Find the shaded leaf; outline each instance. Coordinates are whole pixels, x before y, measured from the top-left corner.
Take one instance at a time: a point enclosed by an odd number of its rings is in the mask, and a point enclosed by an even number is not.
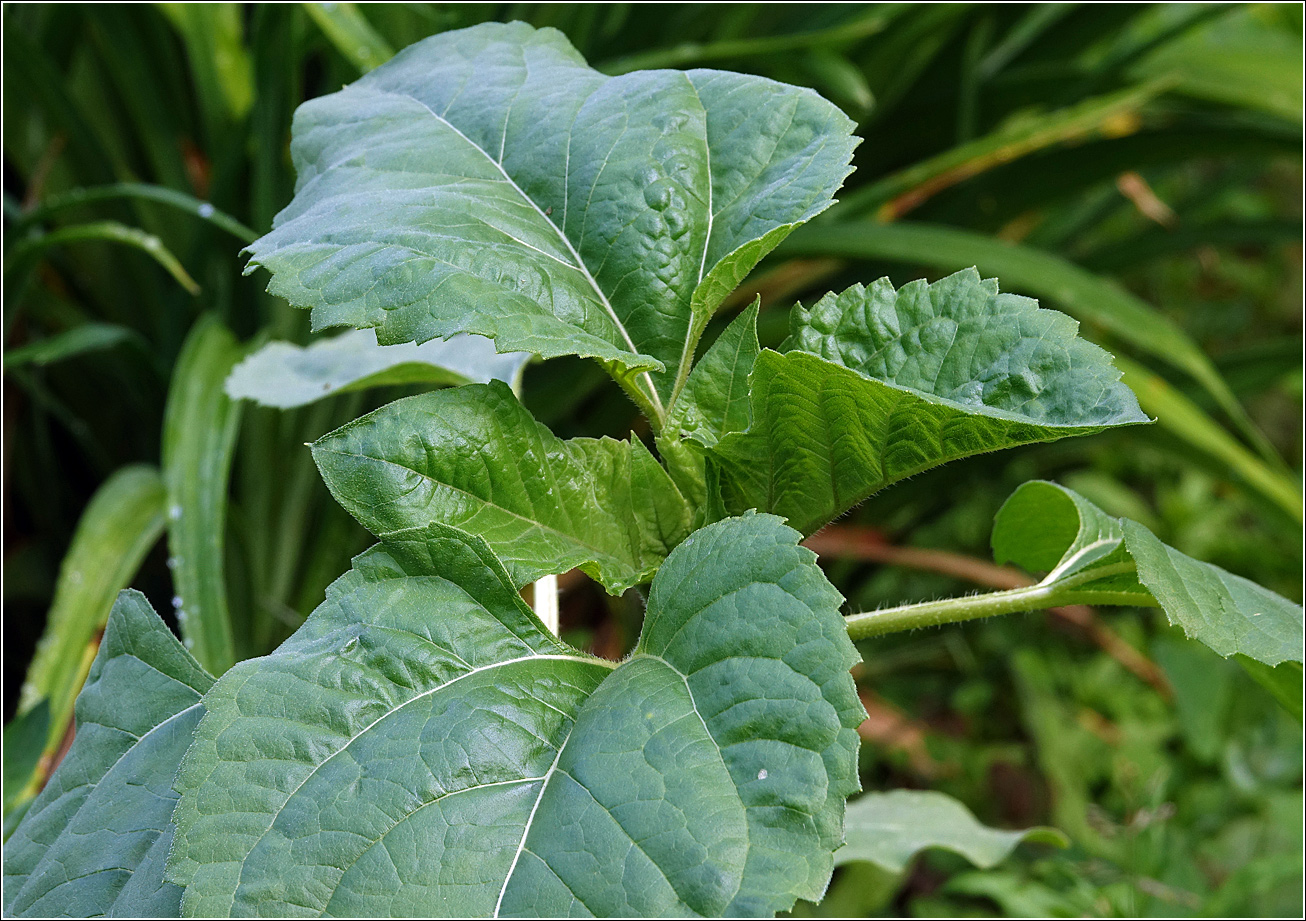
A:
[[[292,151],[299,174],[296,198],[278,215],[272,232],[250,246],[251,263],[273,272],[269,290],[313,311],[314,329],[335,325],[376,328],[379,342],[391,344],[471,332],[497,339],[498,348],[553,356],[574,354],[602,359],[657,419],[711,312],[757,262],[796,226],[826,208],[849,169],[852,122],[814,93],[755,77],[711,71],[643,71],[609,79],[588,67],[560,32],[515,24],[484,24],[420,41],[339,93],[311,101],[297,110]],[[631,374],[658,372],[634,385]]]
[[[18,714],[3,729],[3,815],[6,820],[25,797],[27,788],[35,773],[42,754],[49,731],[50,716],[49,701],[41,700],[37,704]]]
[[[787,516],[791,525],[808,534],[890,483],[937,465],[974,454],[1147,421],[1105,352],[1075,335],[1078,323],[1027,298],[998,293],[996,280],[983,281],[972,269],[932,283],[912,282],[896,292],[887,279],[826,296],[811,309],[795,308],[786,354],[762,351],[750,379],[751,424],[746,432],[729,434],[711,451],[724,470],[727,504],[733,511],[751,507]]]
[[[139,592],[123,591],[113,609],[103,641],[77,705],[78,732],[71,748],[4,848],[4,906],[6,915],[45,917],[132,916],[177,916],[182,890],[162,878],[172,836],[171,816],[177,797],[171,783],[202,713],[201,698],[214,681],[181,646]]]
[[[691,510],[670,478],[637,438],[628,441],[582,438],[562,441],[534,420],[502,381],[413,396],[387,405],[320,438],[312,452],[327,485],[340,504],[379,537],[438,521],[485,538],[519,586],[543,575],[580,567],[615,593],[648,579],[669,552],[689,532]]]
[[[1278,703],[1301,723],[1303,716],[1303,663],[1288,661],[1272,667],[1245,656],[1240,655],[1235,658],[1248,674],[1272,695]]]
[[[1070,843],[1059,830],[1043,827],[1017,831],[998,830],[982,825],[962,803],[942,793],[931,791],[895,790],[890,792],[866,794],[848,803],[845,824],[846,843],[835,855],[836,866],[865,860],[893,873],[902,873],[916,854],[928,848],[943,848],[958,853],[977,866],[987,869],[1003,861],[1024,840],[1064,847]]]
[[[86,353],[110,348],[122,342],[132,340],[140,341],[140,337],[132,330],[116,324],[87,322],[47,338],[25,345],[4,354],[3,363],[6,370],[30,364],[44,366]]]
[[[1269,590],[1211,564],[1198,561],[1166,545],[1138,522],[1110,517],[1074,491],[1044,480],[1023,484],[1006,502],[995,519],[992,543],[998,563],[1013,562],[1030,571],[1050,571],[1041,584],[1057,594],[1047,605],[1076,603],[1161,606],[1170,621],[1223,656],[1240,653],[1270,665],[1303,659],[1303,608]]]
[[[250,399],[263,405],[284,408],[302,406],[338,393],[391,384],[426,383],[455,385],[499,379],[515,386],[530,355],[523,353],[496,354],[492,341],[477,336],[459,335],[418,345],[378,346],[373,330],[349,330],[337,336],[321,339],[305,347],[286,342],[268,343],[235,366],[226,381],[225,391],[233,399]]]
[[[266,913],[424,916],[767,914],[823,893],[842,832],[843,799],[856,789],[856,726],[863,715],[847,670],[857,658],[837,613],[840,600],[792,531],[770,516],[754,515],[706,527],[678,547],[654,579],[640,643],[620,666],[573,651],[547,635],[483,540],[439,524],[398,536],[361,555],[303,627],[272,656],[237,664],[205,698],[206,715],[177,780],[181,792],[169,878],[186,886],[186,914]]]

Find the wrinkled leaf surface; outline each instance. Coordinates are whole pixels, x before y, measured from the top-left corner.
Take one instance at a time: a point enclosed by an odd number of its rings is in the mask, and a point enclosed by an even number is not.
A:
[[[304,626],[273,655],[238,664],[205,697],[206,714],[177,781],[182,794],[168,878],[187,885],[184,909],[190,915],[307,913],[439,916],[585,916],[767,914],[823,893],[841,837],[844,798],[856,789],[856,727],[863,716],[848,670],[856,658],[837,611],[840,600],[792,531],[771,516],[754,515],[713,524],[690,537],[669,557],[652,585],[644,629],[634,654],[619,666],[573,651],[545,633],[484,541],[439,524],[392,538],[361,556]]]

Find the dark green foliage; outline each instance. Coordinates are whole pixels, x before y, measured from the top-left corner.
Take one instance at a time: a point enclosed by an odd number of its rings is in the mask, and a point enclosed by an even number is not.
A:
[[[94,714],[38,800],[27,799],[17,777],[48,778],[52,760],[9,753],[10,741],[30,736],[56,755],[68,727],[40,698],[57,692],[63,711],[90,668],[84,700],[92,710],[112,661],[123,667],[123,617],[168,647],[144,601],[124,599],[99,640],[114,589],[139,585],[173,627],[168,599],[178,597],[197,656],[213,668],[304,642],[324,623],[323,593],[372,539],[330,495],[396,548],[399,528],[452,523],[483,535],[505,561],[498,607],[532,619],[509,591],[562,561],[618,590],[643,581],[692,528],[758,504],[808,533],[841,514],[820,563],[853,612],[965,593],[990,576],[989,534],[1001,504],[1028,479],[1056,479],[1109,518],[1139,523],[1124,540],[1155,568],[1179,552],[1301,600],[1301,9],[1288,5],[323,5],[5,5],[5,526],[6,722],[6,836],[28,809],[44,830],[5,845],[6,876],[57,864],[38,853],[64,826],[50,799],[86,761],[104,714]],[[493,19],[559,29],[592,71],[548,38],[569,86],[652,68],[717,68],[816,90],[802,104],[839,139],[819,190],[767,222],[708,231],[697,213],[684,225],[699,263],[669,284],[688,310],[621,337],[610,328],[554,336],[555,352],[598,353],[631,370],[626,391],[670,411],[656,433],[595,363],[568,357],[474,374],[368,350],[363,365],[342,373],[302,314],[266,292],[267,273],[244,277],[240,248],[266,232],[294,197],[305,145],[289,146],[295,107],[320,114],[357,89],[337,92],[414,42]],[[959,854],[929,849],[899,874],[861,863],[838,869],[821,910],[833,914],[1301,914],[1301,667],[1223,660],[1150,614],[1102,608],[1085,622],[1040,613],[864,641],[857,682],[873,719],[862,728],[861,785],[869,791],[929,787],[958,799],[998,830],[1055,825],[1073,841],[1065,852],[1023,844],[997,869],[978,872]],[[947,429],[956,394],[921,376],[887,381],[881,356],[849,352],[838,323],[862,315],[838,305],[881,276],[898,296],[972,266],[1001,282],[1006,305],[1031,297],[1080,321],[1077,355],[1107,347],[1154,425],[1049,441],[1139,416],[1135,406],[1075,426],[1054,412],[1011,421],[1002,398],[961,416],[950,448],[873,477],[839,464],[875,442],[868,392],[922,404]],[[420,451],[436,434],[415,432],[392,488],[341,489],[390,457],[348,457],[349,420],[409,394],[442,433],[491,442],[499,414],[539,422],[550,465],[604,458],[580,522],[559,520],[547,553],[527,539],[541,523],[450,500],[449,487],[496,485],[467,465],[457,483]],[[7,911],[175,913],[181,890],[162,879],[163,820],[131,800],[133,857],[80,881],[76,900],[49,875],[6,888]],[[645,610],[640,588],[616,599],[581,579],[562,595],[562,640],[615,659],[634,648]],[[752,449],[777,411],[762,395],[820,377],[833,409],[790,447],[815,461],[775,477]],[[242,350],[288,374],[281,384],[214,389]],[[126,528],[78,551],[125,480],[141,487]],[[740,171],[714,158],[711,173],[668,189],[667,203],[688,209]],[[1062,397],[1123,389],[1096,358],[1065,375]],[[50,611],[46,648],[64,650],[39,693],[17,691]],[[600,559],[575,545],[622,528],[602,517],[627,505],[645,514],[626,520],[619,560]],[[631,304],[576,241],[598,285],[558,296]],[[822,210],[852,149],[849,134],[864,138],[835,206],[781,243],[793,224]],[[462,314],[430,329],[395,310],[417,334],[479,328]],[[815,898],[823,857],[785,884]],[[471,274],[490,288],[521,259],[506,257]],[[117,717],[148,723],[166,718],[160,698]],[[1024,446],[918,473],[927,463],[1012,444]],[[509,380],[520,399],[498,384],[427,393],[434,384]],[[632,247],[619,270],[658,274]],[[755,365],[768,373],[754,407],[746,384]],[[284,242],[302,205],[291,205],[271,240]],[[392,888],[393,912],[430,910]],[[779,97],[751,108],[761,122],[782,114]],[[403,426],[383,408],[355,426]],[[515,500],[561,515],[528,487]],[[700,146],[715,148],[707,97]],[[263,245],[268,266],[296,253]],[[435,497],[415,511],[417,482]],[[511,444],[525,470],[531,447]]]

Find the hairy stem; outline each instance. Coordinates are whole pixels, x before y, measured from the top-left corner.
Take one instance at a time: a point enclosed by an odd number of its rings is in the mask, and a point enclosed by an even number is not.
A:
[[[851,639],[859,640],[895,632],[972,620],[1004,614],[1031,611],[1073,603],[1090,603],[1113,600],[1110,593],[1102,593],[1098,600],[1092,592],[1075,591],[1076,586],[1135,569],[1135,564],[1128,562],[1098,568],[1072,576],[1008,590],[894,607],[849,615],[844,619]]]

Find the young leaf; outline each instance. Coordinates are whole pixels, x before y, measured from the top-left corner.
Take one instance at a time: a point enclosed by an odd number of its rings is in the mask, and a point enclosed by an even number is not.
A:
[[[176,916],[182,891],[162,877],[172,837],[171,815],[177,798],[171,783],[202,713],[201,697],[214,682],[181,645],[138,592],[124,590],[112,610],[101,647],[76,706],[78,729],[73,745],[4,848],[4,914],[41,917],[136,916]]]
[[[996,865],[1009,856],[1019,843],[1027,840],[1064,847],[1069,843],[1059,830],[1044,827],[1015,831],[998,830],[980,824],[963,804],[945,794],[929,791],[896,790],[885,793],[866,794],[848,803],[845,824],[846,844],[835,853],[836,866],[865,860],[893,873],[902,873],[916,854],[928,848],[945,848],[961,855],[977,866],[987,869]]]
[[[667,430],[680,433],[709,447],[716,444],[725,433],[746,429],[749,421],[748,379],[760,350],[756,329],[760,299],[742,313],[726,328],[694,367],[668,418]]]
[[[262,405],[283,408],[299,407],[334,394],[390,384],[431,383],[455,385],[499,379],[514,385],[531,356],[526,353],[496,354],[493,343],[479,336],[461,335],[417,345],[378,346],[373,330],[351,330],[334,337],[321,339],[304,348],[287,342],[270,342],[238,364],[226,379],[225,390],[231,399],[250,399]]]
[[[636,437],[626,442],[581,437],[564,442],[532,418],[504,383],[495,382],[418,395],[391,403],[320,438],[312,452],[328,487],[341,505],[378,537],[438,521],[487,539],[519,586],[544,575],[580,567],[615,593],[647,580],[670,551],[690,531],[691,509],[665,471]]]
[[[711,451],[723,468],[728,504],[735,511],[752,507],[786,516],[791,525],[808,534],[891,483],[937,465],[974,454],[1148,421],[1103,350],[1076,336],[1078,323],[1027,298],[998,292],[996,280],[983,281],[972,268],[931,284],[912,282],[896,292],[887,279],[826,296],[810,310],[796,307],[785,355],[766,350],[759,355],[750,380],[751,423],[746,431],[727,434]]]
[[[599,358],[661,419],[663,401],[689,368],[695,343],[713,309],[756,263],[798,225],[825,209],[850,168],[852,122],[815,93],[755,77],[704,70],[635,72],[611,79],[589,68],[560,32],[515,23],[490,23],[426,38],[339,92],[304,104],[296,114],[292,152],[299,175],[296,197],[274,222],[274,230],[251,246],[251,263],[273,272],[269,290],[313,311],[314,329],[335,325],[376,328],[379,342],[392,345],[470,331],[496,339],[499,349]],[[657,373],[632,386],[630,376],[651,370]]]
[[[792,531],[771,516],[753,515],[705,527],[676,548],[653,582],[644,630],[633,656],[619,666],[578,653],[547,635],[483,540],[437,523],[392,539],[360,556],[302,628],[271,656],[238,664],[205,697],[206,712],[178,778],[177,833],[167,875],[185,888],[186,914],[264,913],[421,916],[765,914],[822,895],[842,833],[843,799],[856,789],[856,727],[863,716],[848,670],[856,657],[837,612],[841,600]]]
[[[1112,518],[1073,491],[1050,482],[1036,481],[1022,485],[1006,502],[996,517],[992,541],[997,562],[1014,562],[1030,571],[1050,571],[1043,584],[1059,593],[1053,604],[1090,603],[1160,606],[1171,622],[1225,657],[1239,653],[1271,666],[1303,659],[1303,609],[1271,591],[1213,565],[1193,559],[1164,544],[1136,521]]]

